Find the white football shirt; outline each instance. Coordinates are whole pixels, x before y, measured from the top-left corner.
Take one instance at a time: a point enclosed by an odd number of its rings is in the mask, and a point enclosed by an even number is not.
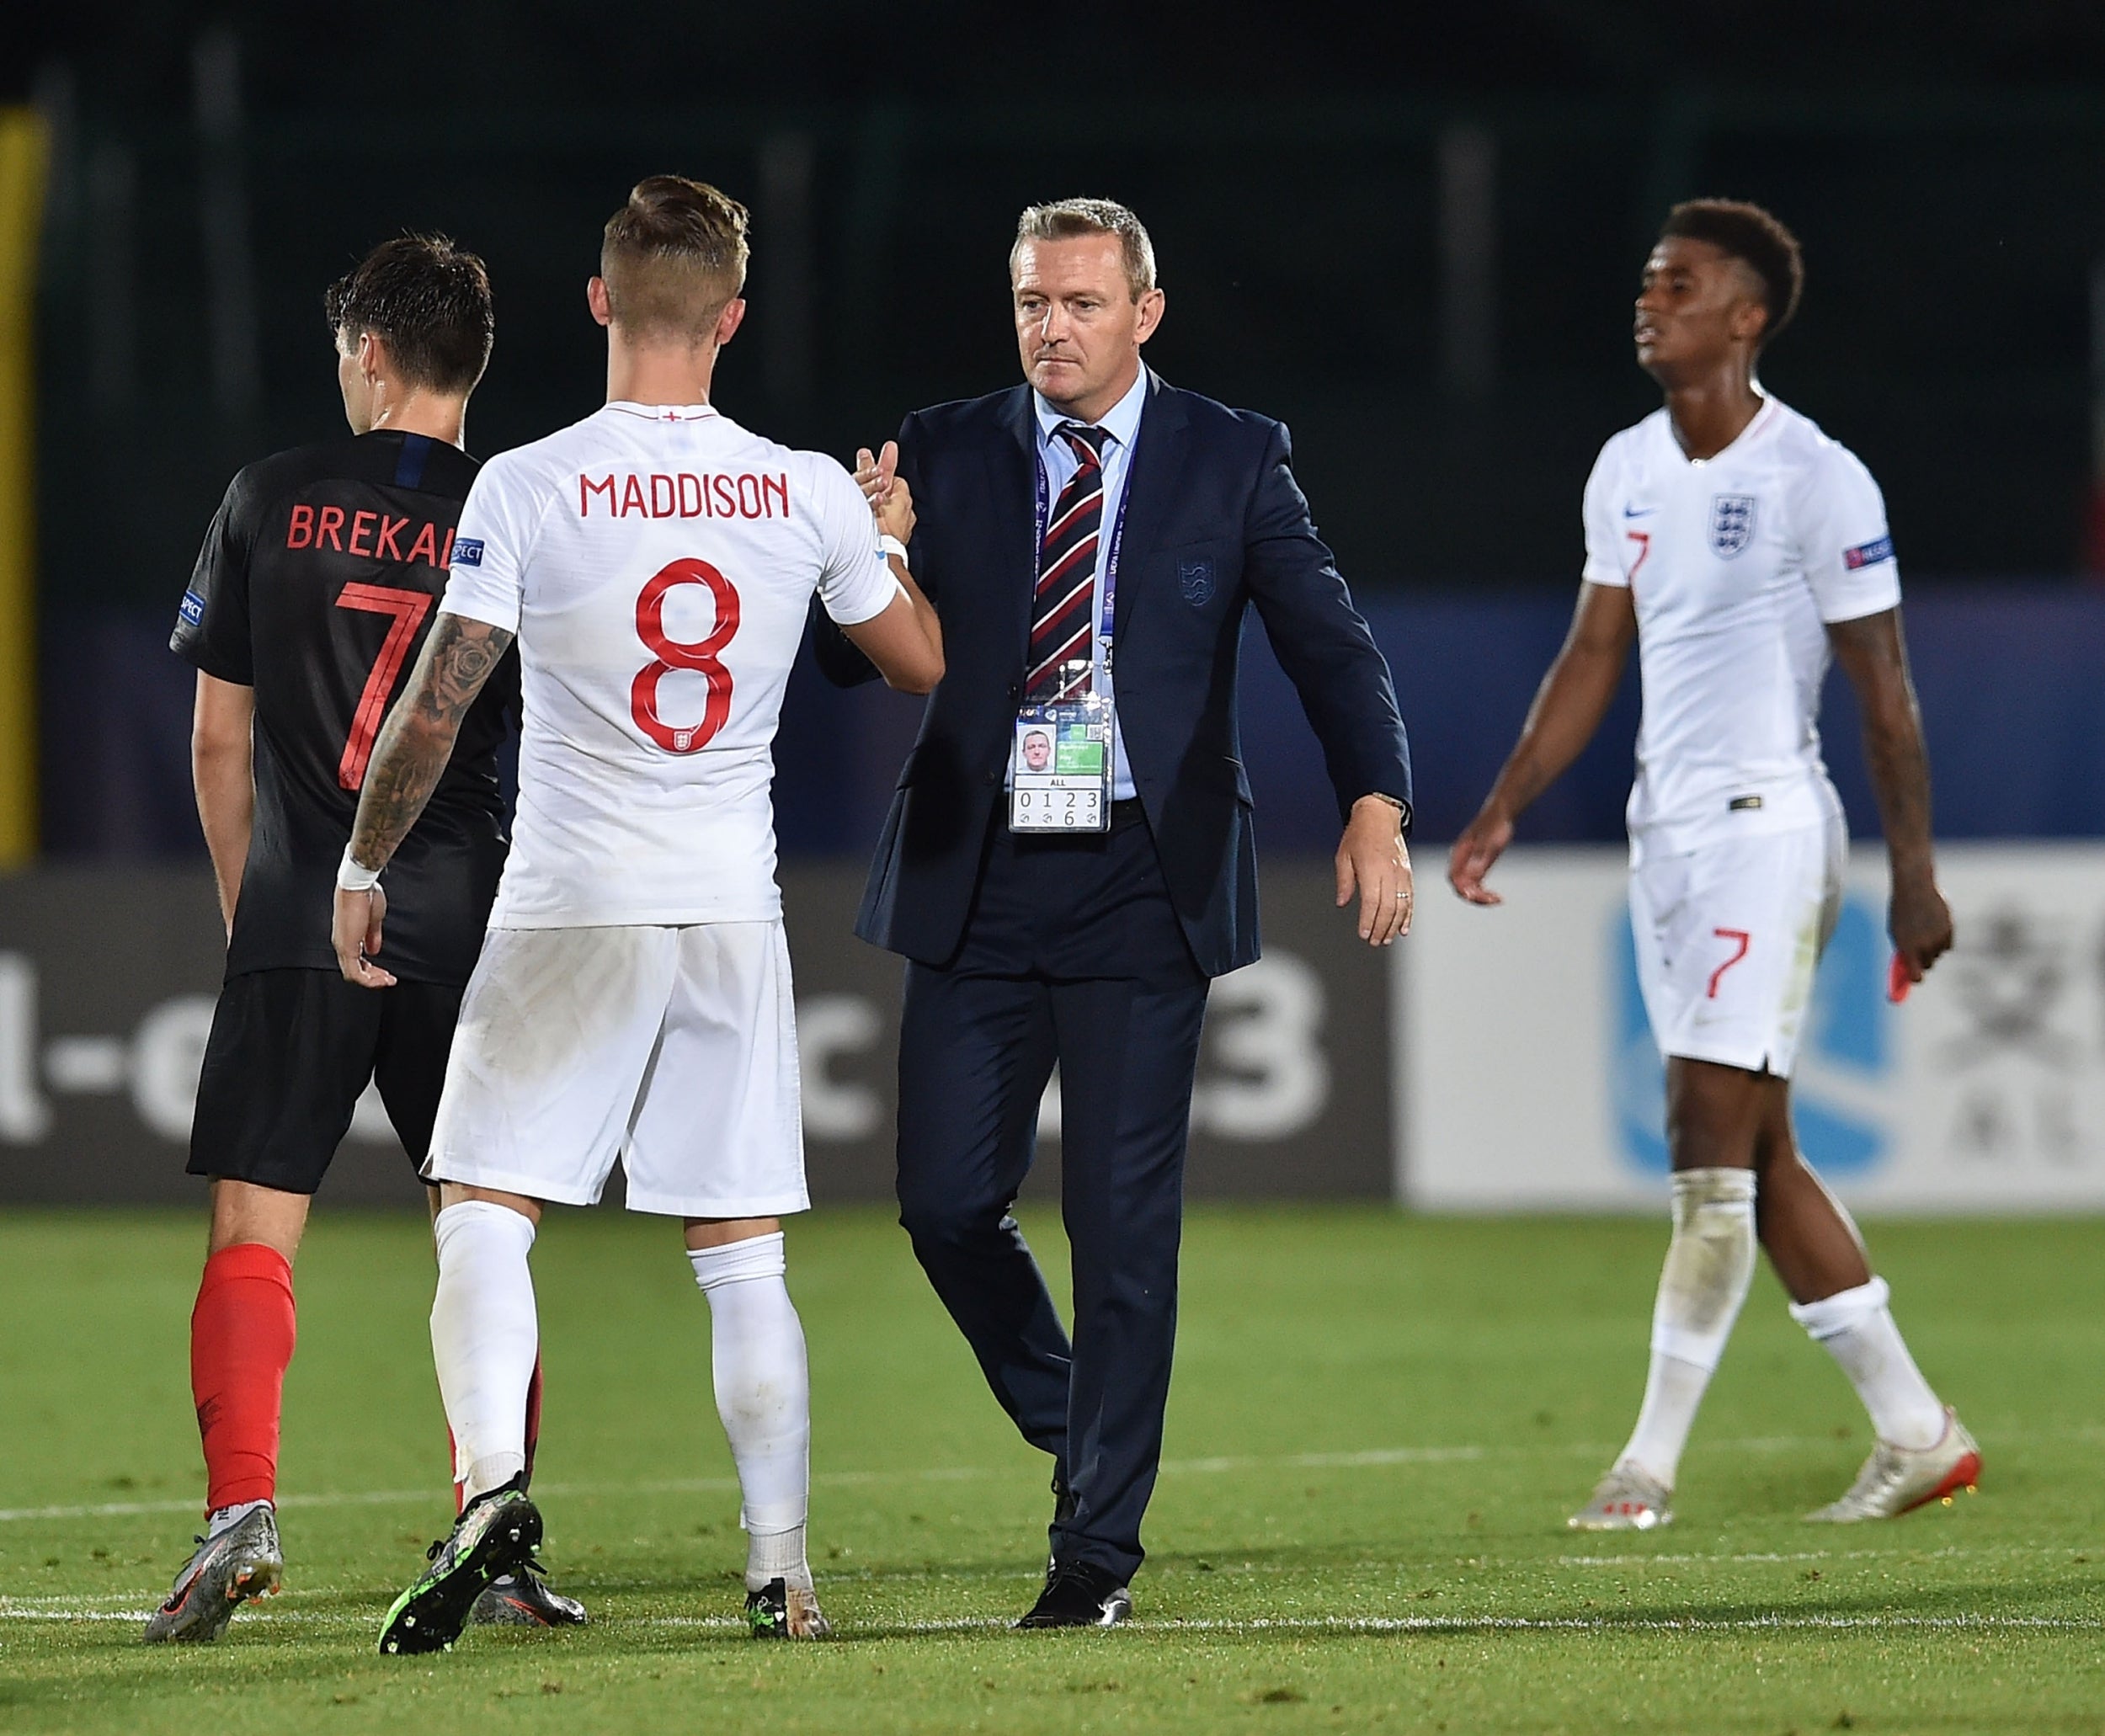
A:
[[[769,921],[781,915],[771,801],[771,740],[813,592],[844,626],[875,618],[898,594],[866,503],[845,469],[825,455],[794,451],[745,430],[706,406],[653,407],[616,402],[575,425],[484,464],[463,507],[442,610],[516,633],[525,714],[514,839],[490,923],[515,928]]]
[[[1584,496],[1586,582],[1630,588],[1637,616],[1643,703],[1628,823],[1635,849],[1682,853],[1719,837],[1819,824],[1836,807],[1816,727],[1820,695],[1831,654],[1825,626],[1897,607],[1900,588],[1881,494],[1863,463],[1805,417],[1769,397],[1731,446],[1706,461],[1684,455],[1664,408],[1610,439],[1592,470]]]

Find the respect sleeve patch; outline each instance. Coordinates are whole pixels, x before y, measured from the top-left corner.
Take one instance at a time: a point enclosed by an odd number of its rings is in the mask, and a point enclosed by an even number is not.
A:
[[[1843,556],[1846,568],[1852,572],[1894,558],[1894,552],[1892,537],[1889,534],[1877,540],[1845,550]]]
[[[482,564],[485,541],[478,538],[456,537],[451,552],[451,562],[455,565],[478,567]]]
[[[181,620],[193,626],[201,626],[205,607],[205,599],[193,589],[186,588],[179,607]]]

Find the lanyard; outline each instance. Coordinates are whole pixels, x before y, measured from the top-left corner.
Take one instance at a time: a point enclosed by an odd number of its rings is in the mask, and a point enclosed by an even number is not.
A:
[[[1111,660],[1113,637],[1116,575],[1127,511],[1131,498],[1128,476],[1122,486],[1120,503],[1110,541],[1100,562],[1102,599],[1099,635],[1106,665]],[[1042,560],[1048,514],[1048,473],[1045,452],[1040,450],[1036,466],[1036,533],[1034,538],[1032,569],[1034,579]]]

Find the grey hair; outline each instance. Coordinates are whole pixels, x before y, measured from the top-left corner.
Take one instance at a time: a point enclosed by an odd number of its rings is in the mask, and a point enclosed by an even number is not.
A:
[[[1020,251],[1026,242],[1063,240],[1091,235],[1116,235],[1121,244],[1123,268],[1133,300],[1157,287],[1154,248],[1145,226],[1131,210],[1111,200],[1074,198],[1026,207],[1021,215],[1010,258],[1012,276]]]

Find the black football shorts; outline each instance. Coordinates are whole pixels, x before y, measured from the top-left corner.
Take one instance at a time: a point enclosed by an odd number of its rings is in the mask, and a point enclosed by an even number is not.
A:
[[[355,1105],[369,1081],[374,1082],[413,1165],[420,1166],[428,1153],[464,985],[403,982],[377,992],[346,982],[336,971],[282,967],[243,973],[226,981],[218,1000],[199,1082],[188,1170],[192,1174],[234,1179],[290,1193],[313,1195],[349,1126]]]

